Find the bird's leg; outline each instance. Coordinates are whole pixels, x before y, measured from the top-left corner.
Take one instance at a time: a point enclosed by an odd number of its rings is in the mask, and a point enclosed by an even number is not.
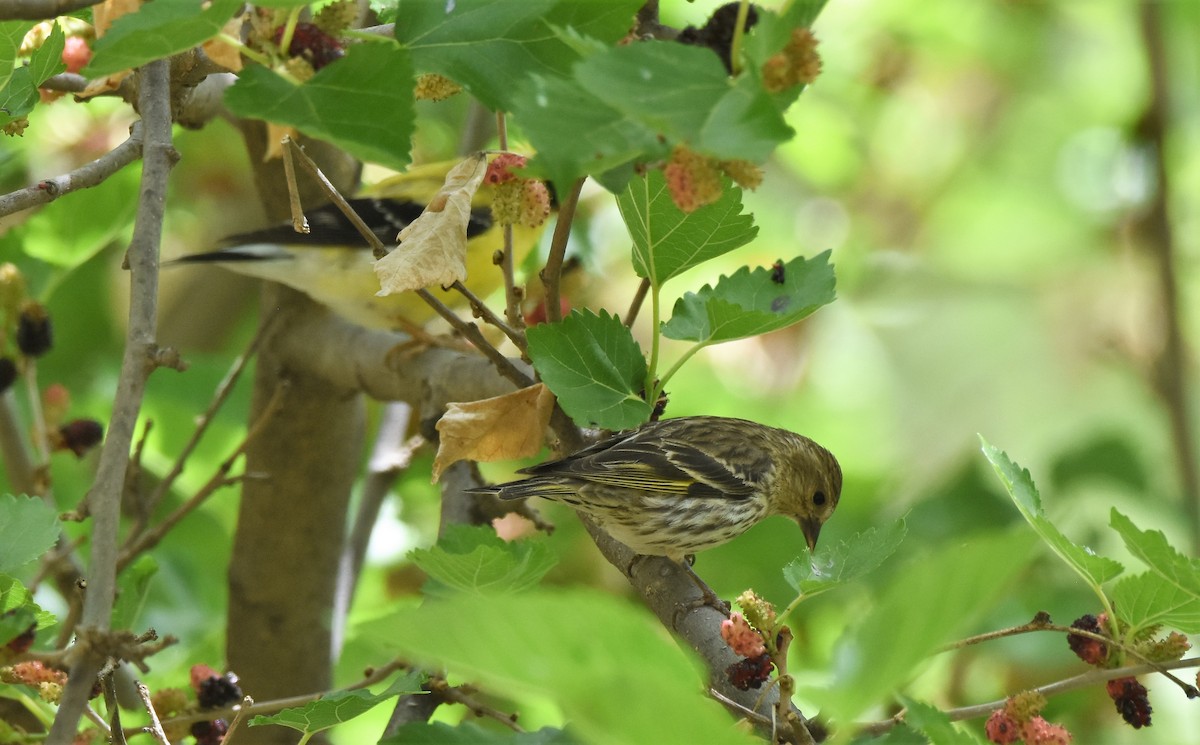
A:
[[[688,554],[679,562],[687,574],[702,593],[702,597],[688,603],[688,610],[709,605],[727,617],[731,609],[730,603],[717,596],[713,590],[696,574],[692,567],[695,560],[694,554]]]

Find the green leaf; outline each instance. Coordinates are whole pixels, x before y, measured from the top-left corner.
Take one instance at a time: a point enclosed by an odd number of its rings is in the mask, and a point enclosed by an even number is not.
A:
[[[5,21],[0,23],[0,96],[4,95],[3,90],[16,68],[18,53],[22,40],[34,24],[27,21]]]
[[[641,158],[666,156],[669,148],[655,134],[626,117],[618,110],[606,105],[571,79],[557,76],[531,75],[518,89],[513,104],[514,117],[538,152],[528,165],[530,172],[540,173],[560,185],[571,184],[577,177],[590,173],[610,174],[602,182],[607,188],[624,187],[624,179],[633,174],[633,170],[617,171],[619,167]]]
[[[1096,554],[1086,547],[1075,544],[1062,534],[1052,522],[1045,517],[1038,492],[1029,473],[1010,460],[1007,454],[991,445],[981,437],[983,452],[991,463],[1017,508],[1046,544],[1096,590],[1104,583],[1122,573],[1125,569],[1119,562]]]
[[[831,252],[827,250],[812,259],[797,257],[783,265],[782,282],[778,282],[778,269],[761,267],[752,271],[746,266],[728,277],[722,276],[715,287],[706,285],[697,293],[687,293],[675,303],[671,319],[662,326],[662,334],[669,338],[710,344],[744,338],[777,330],[798,322],[835,298],[833,266],[827,263]]]
[[[536,586],[543,576],[558,562],[544,540],[535,539],[506,542],[499,538],[491,527],[455,525],[449,526],[437,545],[429,549],[415,549],[408,554],[409,559],[436,581],[455,590],[480,593],[495,592],[520,592]]]
[[[565,75],[580,56],[581,45],[559,29],[569,29],[578,37],[592,39],[607,47],[622,38],[628,31],[642,0],[612,0],[608,2],[578,2],[574,0],[527,0],[500,4],[491,0],[458,0],[451,4],[434,2],[406,3],[402,11],[403,21],[395,24],[396,38],[412,52],[415,66],[422,71],[438,72],[461,84],[492,111],[516,111],[513,99],[518,86],[513,84],[532,75]]]
[[[885,593],[865,618],[841,637],[835,646],[832,681],[809,694],[822,703],[821,711],[833,721],[852,721],[915,675],[924,661],[940,646],[970,631],[973,624],[1007,593],[1009,584],[1025,569],[1034,540],[1023,531],[976,538],[968,543],[953,543],[910,564],[886,588]]]
[[[0,647],[23,635],[31,628],[36,629],[36,613],[30,608],[22,606],[0,615]]]
[[[39,48],[32,53],[30,60],[29,69],[32,82],[35,88],[39,86],[52,76],[65,70],[66,66],[62,59],[62,55],[65,45],[65,35],[58,23],[54,23],[50,34]]]
[[[348,721],[366,712],[380,703],[396,696],[427,693],[421,689],[425,676],[417,671],[398,678],[384,691],[377,695],[365,689],[335,692],[303,706],[285,709],[272,716],[258,715],[249,721],[250,726],[260,726],[273,724],[288,727],[306,733],[318,732]]]
[[[558,75],[526,76],[511,101],[514,117],[538,152],[531,166],[542,169],[557,182],[568,182],[580,175],[601,173],[631,160],[648,161],[662,158],[675,144],[685,144],[695,150],[722,160],[739,159],[761,162],[794,133],[783,119],[783,108],[748,75],[732,83],[718,57],[711,50],[670,42],[650,41],[598,49]]]
[[[659,287],[673,277],[697,265],[749,243],[758,234],[751,215],[742,213],[741,192],[727,181],[719,201],[686,214],[676,206],[670,196],[662,171],[655,168],[642,177],[633,179],[616,201],[633,241],[633,265],[639,276],[650,279],[652,286]]]
[[[113,607],[111,627],[115,629],[132,629],[144,607],[152,579],[159,569],[158,562],[150,555],[142,555],[130,564],[121,574],[118,579],[118,591]]]
[[[13,577],[0,573],[0,647],[25,632],[33,625],[38,631],[57,624],[57,619],[50,613],[41,609],[39,605],[33,601],[32,595],[24,585]]]
[[[529,355],[546,385],[555,393],[563,410],[579,424],[616,430],[630,428],[648,420],[652,407],[641,397],[646,375],[646,362],[640,347],[618,317],[602,310],[599,316],[589,310],[575,310],[559,323],[537,325],[528,330]]]
[[[35,86],[33,85],[29,68],[22,66],[13,71],[7,86],[0,90],[0,126],[4,126],[11,122],[26,116],[38,102],[39,96]]]
[[[40,498],[9,495],[0,495],[0,573],[9,574],[36,559],[55,545],[61,530],[56,510]]]
[[[649,132],[672,143],[686,143],[695,150],[723,159],[743,159],[760,162],[766,159],[777,146],[791,137],[793,132],[783,119],[782,113],[760,86],[746,77],[733,84],[719,59],[710,49],[664,41],[649,41],[644,43],[612,47],[590,56],[575,66],[573,74],[578,85],[593,93],[599,100],[640,124]]]
[[[900,695],[897,699],[906,711],[903,726],[925,736],[931,745],[978,745],[979,741],[976,737],[957,728],[946,713],[929,704],[911,699]]]
[[[402,170],[409,164],[414,118],[411,64],[407,52],[388,43],[364,43],[351,46],[344,57],[322,68],[309,80],[298,86],[269,70],[256,65],[244,69],[238,82],[226,91],[225,100],[231,111],[238,115],[293,126],[308,135],[333,143],[358,158]]]
[[[359,627],[360,635],[394,647],[399,654],[423,663],[446,667],[452,673],[510,697],[532,694],[553,700],[580,740],[615,745],[663,742],[752,743],[751,735],[736,730],[728,713],[702,693],[703,673],[691,656],[677,646],[647,611],[611,594],[589,591],[534,591],[521,595],[461,595],[427,602]],[[653,706],[629,705],[652,700]]]
[[[173,55],[191,48],[217,35],[225,24],[242,5],[241,0],[156,0],[144,4],[135,12],[119,17],[105,34],[95,41],[92,60],[80,73],[87,77],[94,78],[141,66],[148,62]]]
[[[792,561],[783,570],[785,580],[800,594],[811,596],[852,581],[874,570],[893,554],[905,537],[907,530],[904,520],[900,520],[882,530],[872,528],[841,541],[837,545],[820,547],[811,558],[807,555]]]
[[[1127,517],[1114,508],[1110,512],[1110,524],[1121,536],[1128,550],[1167,582],[1175,586],[1191,597],[1200,599],[1200,560],[1190,558],[1182,554],[1169,544],[1164,534],[1160,531],[1154,530],[1142,531]]]
[[[487,730],[468,721],[454,726],[441,722],[411,722],[399,728],[394,734],[379,741],[378,745],[427,745],[434,742],[440,745],[579,745],[580,741],[572,737],[569,732],[552,728],[545,728],[531,732],[520,732]]]
[[[1132,632],[1160,624],[1188,634],[1200,633],[1200,599],[1158,574],[1150,572],[1124,577],[1113,587],[1110,594],[1116,613],[1133,627]]]

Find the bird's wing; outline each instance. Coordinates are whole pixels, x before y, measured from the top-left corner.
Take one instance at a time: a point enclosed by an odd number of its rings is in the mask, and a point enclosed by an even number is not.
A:
[[[731,469],[729,464],[700,448],[678,439],[618,435],[566,458],[525,469],[524,472],[540,476],[564,476],[572,479],[639,491],[686,495],[702,498],[747,498],[753,495],[756,487]]]
[[[284,244],[301,247],[312,246],[343,246],[351,248],[367,248],[367,243],[355,227],[339,208],[330,203],[304,212],[311,231],[306,234],[298,233],[287,223],[228,237],[222,242],[231,247],[253,244]],[[416,201],[378,198],[357,198],[348,200],[351,207],[385,245],[394,247],[397,233],[422,214],[424,205]],[[474,207],[467,225],[468,239],[481,234],[493,225],[489,207]],[[218,256],[221,251],[201,256]]]

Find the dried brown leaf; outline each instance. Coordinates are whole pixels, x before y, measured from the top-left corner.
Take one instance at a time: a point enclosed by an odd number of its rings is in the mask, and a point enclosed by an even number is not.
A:
[[[471,214],[472,200],[486,172],[487,161],[484,153],[479,153],[456,165],[449,173],[439,193],[429,202],[421,216],[403,229],[398,236],[399,247],[375,263],[375,271],[382,287],[376,295],[383,296],[436,285],[445,287],[466,278],[467,227]]]
[[[451,404],[436,426],[441,438],[433,466],[433,480],[437,481],[445,468],[462,459],[486,462],[526,457],[537,453],[541,447],[555,401],[553,394],[542,383],[507,394],[479,401]]]

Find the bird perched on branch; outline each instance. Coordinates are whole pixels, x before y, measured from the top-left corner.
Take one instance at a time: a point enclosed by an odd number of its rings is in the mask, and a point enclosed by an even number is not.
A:
[[[327,204],[305,212],[310,232],[298,234],[289,223],[227,237],[224,249],[182,257],[171,263],[215,265],[238,273],[284,284],[303,292],[350,321],[371,328],[393,329],[418,326],[432,318],[435,312],[413,292],[401,292],[380,296],[380,281],[375,272],[376,260],[368,243],[337,205]],[[397,243],[397,235],[427,212],[426,207],[438,198],[452,169],[462,164],[447,162],[417,166],[367,189],[364,195],[347,201],[385,246],[397,252],[417,250],[411,241]],[[504,246],[502,222],[495,213],[493,201],[505,176],[494,176],[481,153],[474,157],[488,169],[477,191],[467,196],[469,211],[465,210],[460,221],[438,229],[450,239],[465,242],[464,284],[482,298],[500,286],[503,277],[493,258]],[[514,224],[514,263],[519,263],[537,243],[545,224]],[[462,304],[458,297],[445,297],[446,304]],[[515,164],[510,160],[501,164],[501,170]]]
[[[789,431],[739,419],[695,415],[653,422],[630,431],[622,432],[567,457],[521,470],[531,478],[471,490],[508,499],[540,497],[568,504],[595,519],[611,535],[639,554],[667,556],[678,561],[690,554],[728,542],[768,516],[781,514],[797,521],[810,550],[815,548],[821,528],[838,505],[843,480],[839,464],[831,453],[812,440]]]

